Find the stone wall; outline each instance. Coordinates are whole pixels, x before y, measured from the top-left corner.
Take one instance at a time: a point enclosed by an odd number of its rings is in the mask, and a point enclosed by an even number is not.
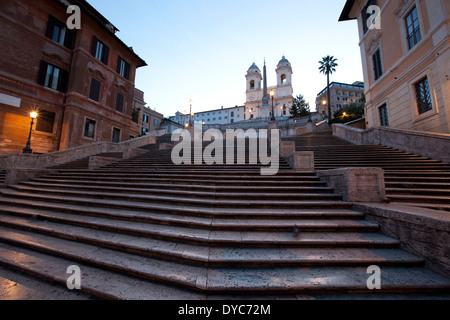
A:
[[[424,132],[409,130],[396,129],[388,127],[373,127],[367,130],[359,129],[340,124],[333,125],[333,135],[344,140],[357,145],[370,144],[381,145],[386,146],[406,152],[450,163],[450,134],[444,134]]]
[[[368,220],[378,223],[381,227],[381,231],[386,235],[394,238],[400,241],[403,248],[410,253],[424,258],[428,267],[444,275],[450,276],[450,218],[447,212],[400,205],[386,204],[369,204],[355,203],[354,208],[365,213]]]
[[[43,169],[55,166],[80,159],[85,158],[103,153],[123,152],[125,159],[138,155],[139,153],[136,149],[147,145],[156,143],[157,136],[165,134],[165,130],[154,132],[150,135],[116,144],[111,142],[100,142],[48,154],[43,155],[27,154],[12,154],[0,156],[0,169],[6,170],[13,169],[24,169],[28,168],[35,169]]]

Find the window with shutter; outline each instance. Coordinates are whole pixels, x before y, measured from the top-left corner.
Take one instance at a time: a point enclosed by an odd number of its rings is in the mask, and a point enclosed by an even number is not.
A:
[[[107,46],[96,37],[94,35],[93,41],[92,50],[91,54],[97,59],[107,65],[108,65],[109,55],[109,47]]]
[[[374,54],[372,57],[374,73],[374,79],[377,80],[383,75],[383,71],[381,57],[381,52],[379,48]]]
[[[38,84],[42,85],[49,88],[62,92],[66,92],[67,88],[69,75],[67,71],[59,68],[55,66],[44,61],[41,61],[40,68],[38,76]]]
[[[118,59],[117,71],[120,75],[128,80],[129,80],[130,66],[131,65],[122,58],[120,56]]]
[[[46,37],[70,49],[73,49],[76,35],[76,30],[68,30],[66,25],[61,21],[55,18],[54,16],[50,15],[48,20],[46,32]]]
[[[121,142],[120,141],[120,138],[121,130],[117,128],[113,128],[112,137],[112,142],[117,143]]]
[[[116,101],[116,109],[117,111],[122,113],[123,112],[124,100],[124,96],[122,94],[118,93],[117,92]]]
[[[92,100],[99,102],[100,98],[100,95],[101,83],[97,80],[93,78],[92,77],[91,81],[89,97]]]

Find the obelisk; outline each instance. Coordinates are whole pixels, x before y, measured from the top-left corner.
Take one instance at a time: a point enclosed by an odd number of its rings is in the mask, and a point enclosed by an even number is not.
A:
[[[267,73],[266,62],[264,58],[263,78],[263,95],[262,104],[262,108],[269,108],[269,101],[267,81]]]

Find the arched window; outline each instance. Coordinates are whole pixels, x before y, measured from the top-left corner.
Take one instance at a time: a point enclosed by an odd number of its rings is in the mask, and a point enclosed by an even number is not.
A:
[[[287,79],[286,75],[284,74],[282,74],[281,77],[281,84],[285,84]]]
[[[252,80],[250,82],[250,89],[255,89],[255,82],[256,81]]]

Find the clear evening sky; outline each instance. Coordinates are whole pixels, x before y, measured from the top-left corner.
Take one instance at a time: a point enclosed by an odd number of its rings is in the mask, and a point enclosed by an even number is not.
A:
[[[145,92],[145,99],[149,106],[167,117],[189,109],[188,100],[193,99],[193,112],[205,111],[222,107],[232,107],[245,104],[246,72],[254,61],[262,70],[265,57],[267,62],[269,87],[276,84],[275,67],[284,54],[293,66],[293,83],[294,95],[303,94],[314,111],[316,95],[326,86],[326,77],[318,72],[318,61],[327,54],[337,57],[339,66],[331,81],[350,83],[363,80],[356,21],[337,22],[346,0],[279,0],[275,1],[263,0],[256,1],[244,0],[87,0],[92,5],[121,31],[116,35],[134,49],[137,54],[147,62],[148,66],[137,70],[136,87]]]

